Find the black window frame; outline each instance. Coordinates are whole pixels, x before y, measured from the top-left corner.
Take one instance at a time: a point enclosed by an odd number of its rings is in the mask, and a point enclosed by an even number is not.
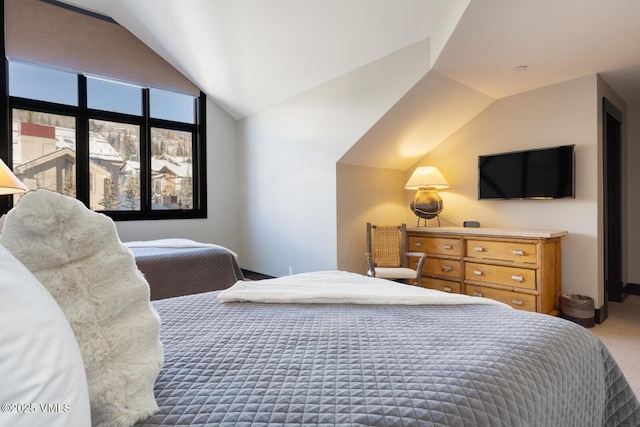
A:
[[[17,109],[76,117],[76,198],[89,207],[90,184],[89,157],[89,121],[94,119],[140,125],[140,210],[95,210],[117,220],[191,219],[207,217],[206,182],[206,95],[201,91],[194,103],[195,123],[185,123],[150,117],[150,88],[142,87],[142,116],[91,109],[87,107],[87,79],[82,73],[76,73],[78,78],[78,106],[65,105],[44,101],[9,96],[9,61],[6,57],[0,74],[4,75],[4,96],[1,96],[4,106],[0,106],[0,111],[5,110],[6,129],[0,128],[0,134],[5,135],[5,141],[0,144],[0,156],[8,166],[12,168],[12,110]],[[151,198],[152,191],[151,168],[151,128],[160,128],[192,133],[192,177],[193,203],[191,209],[152,209]],[[13,205],[13,196],[0,196],[0,213],[8,211]]]

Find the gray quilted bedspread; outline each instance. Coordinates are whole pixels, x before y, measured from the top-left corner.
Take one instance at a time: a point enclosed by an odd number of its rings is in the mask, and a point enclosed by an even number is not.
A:
[[[155,387],[159,411],[139,425],[150,426],[263,426],[272,425],[415,426],[640,426],[640,404],[608,351],[592,333],[578,325],[559,318],[486,305],[454,306],[286,305],[246,303],[219,303],[214,292],[153,302],[161,316],[165,363]]]
[[[218,247],[180,248],[155,247],[130,248],[135,257],[137,266],[149,283],[151,296],[151,300],[155,300],[211,291],[226,289],[244,278],[241,270],[233,253],[224,248]]]

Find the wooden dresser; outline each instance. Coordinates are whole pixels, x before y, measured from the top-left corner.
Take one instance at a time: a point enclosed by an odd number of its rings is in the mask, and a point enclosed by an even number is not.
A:
[[[483,228],[442,227],[435,228],[420,227],[407,229],[408,251],[424,251],[427,255],[422,272],[421,286],[444,291],[486,297],[498,300],[519,309],[555,315],[559,315],[559,301],[562,290],[561,283],[561,238],[568,233],[564,231],[518,230]]]

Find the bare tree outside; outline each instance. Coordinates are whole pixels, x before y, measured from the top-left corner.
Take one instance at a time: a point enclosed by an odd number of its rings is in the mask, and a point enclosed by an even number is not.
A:
[[[110,211],[114,211],[119,209],[120,204],[117,193],[115,189],[115,182],[110,176],[105,183],[105,189],[104,198],[98,202],[105,210]]]
[[[193,187],[191,174],[189,169],[187,175],[182,179],[178,202],[181,209],[193,209]]]
[[[123,204],[127,210],[134,210],[136,203],[139,203],[140,195],[139,184],[137,179],[134,175],[130,175],[126,180],[126,184],[123,189],[121,194],[124,197]]]
[[[62,194],[63,194],[70,197],[75,197],[76,191],[76,190],[73,173],[69,168],[65,172],[63,189]]]

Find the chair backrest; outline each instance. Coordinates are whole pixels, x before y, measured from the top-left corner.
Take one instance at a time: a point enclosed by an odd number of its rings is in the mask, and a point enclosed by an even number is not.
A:
[[[374,263],[378,267],[405,267],[406,237],[406,224],[396,225],[378,225],[367,223],[367,251],[372,255]]]

